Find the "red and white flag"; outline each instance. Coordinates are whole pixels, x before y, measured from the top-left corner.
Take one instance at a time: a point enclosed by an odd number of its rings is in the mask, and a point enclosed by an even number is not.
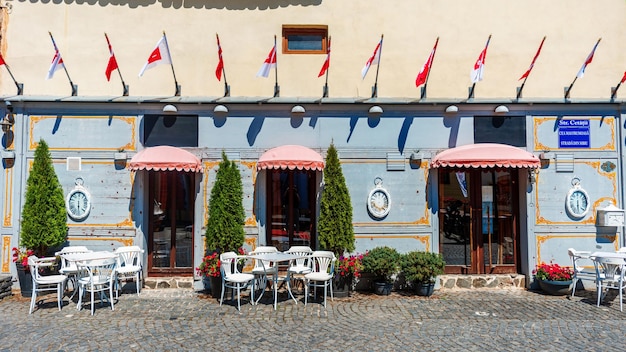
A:
[[[626,82],[626,73],[625,71],[624,75],[621,80],[620,83],[622,83]]]
[[[377,45],[373,54],[367,61],[365,65],[362,70],[362,78],[364,79],[368,72],[371,65],[378,65],[380,60],[380,57],[382,49],[383,38],[382,37]]]
[[[107,79],[107,81],[110,81],[111,74],[114,70],[118,69],[118,65],[108,37],[105,32],[105,36],[109,50],[110,54],[110,57],[105,71],[105,75]]]
[[[323,76],[327,71],[329,67],[330,63],[331,45],[331,41],[329,37],[328,41],[327,56],[319,73],[318,76],[319,77]]]
[[[0,53],[0,65],[6,65],[6,63],[2,55]]]
[[[471,72],[470,76],[472,83],[476,83],[480,81],[482,81],[484,68],[487,52],[488,46],[490,41],[491,35],[490,35],[488,39],[485,47],[481,52],[477,60],[474,65],[473,69]]]
[[[265,77],[267,78],[271,69],[276,67],[277,63],[276,52],[276,45],[275,43],[268,55],[263,64],[259,70],[256,75],[258,77]]]
[[[218,52],[218,56],[219,60],[216,69],[215,74],[218,81],[221,81],[222,74],[224,66],[224,64],[222,56],[222,51],[220,43],[219,37],[216,33]]]
[[[601,40],[601,37],[596,43],[593,48],[591,52],[586,59],[584,63],[580,69],[577,74],[577,78],[583,78],[587,65],[591,63],[597,47]]]
[[[46,79],[50,80],[49,79],[53,78],[54,73],[58,70],[64,68],[64,64],[61,56],[59,51],[55,49],[55,56],[54,56],[46,78]]]
[[[418,87],[426,82],[427,78],[433,62],[438,43],[439,38],[438,37],[433,48],[426,62],[418,74],[415,81],[416,87]]]
[[[544,36],[536,53],[529,67],[525,73],[518,79],[521,80],[528,77],[530,73],[534,66],[536,60],[540,53],[546,37]]]
[[[149,69],[161,64],[171,64],[171,58],[165,35],[163,35],[150,55],[146,63],[139,72],[140,78],[148,68]]]

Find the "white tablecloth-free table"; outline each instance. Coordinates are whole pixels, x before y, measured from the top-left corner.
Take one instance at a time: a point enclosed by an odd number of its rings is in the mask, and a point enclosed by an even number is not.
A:
[[[274,263],[285,262],[306,257],[300,254],[287,253],[281,252],[273,252],[269,253],[261,253],[248,255],[248,257],[257,260],[269,261]],[[273,280],[274,302],[274,308],[276,311],[277,305],[277,293],[278,287],[277,283],[278,279],[278,270],[273,270]],[[292,292],[289,285],[287,285],[288,292],[292,299],[297,303],[297,301]],[[262,294],[259,298],[259,301],[262,296]]]

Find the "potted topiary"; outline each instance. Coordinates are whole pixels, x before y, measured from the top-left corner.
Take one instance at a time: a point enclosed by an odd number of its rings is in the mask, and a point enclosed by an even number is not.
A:
[[[374,280],[373,285],[375,293],[382,295],[389,295],[393,287],[393,275],[399,271],[399,267],[400,255],[396,249],[386,246],[380,246],[374,248],[363,256],[362,262],[363,266],[363,271],[371,273],[374,275]]]
[[[407,282],[411,282],[417,294],[423,296],[429,296],[433,294],[435,283],[435,278],[444,273],[445,263],[442,255],[438,253],[419,251],[413,251],[402,255],[401,264],[401,271]]]
[[[221,292],[221,276],[219,272],[219,258],[219,254],[231,251],[240,252],[245,239],[244,225],[245,221],[245,212],[243,206],[243,189],[240,171],[236,163],[228,160],[226,154],[222,151],[222,158],[210,196],[205,241],[206,254],[201,265],[196,272],[203,276],[203,281],[208,278],[210,286],[213,297],[218,297]],[[209,269],[217,267],[217,270]]]

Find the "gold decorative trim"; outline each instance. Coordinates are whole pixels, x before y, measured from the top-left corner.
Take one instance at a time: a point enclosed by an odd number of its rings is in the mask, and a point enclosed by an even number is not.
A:
[[[134,239],[132,238],[118,237],[68,237],[68,241],[113,241],[122,243],[125,246],[129,246],[134,245]]]
[[[378,239],[414,239],[419,241],[425,245],[425,250],[430,252],[430,243],[431,235],[355,235],[355,238],[364,239],[371,239],[369,240]]]
[[[11,235],[2,236],[2,273],[6,273],[10,272],[10,266],[9,268],[11,257],[12,259],[11,248]]]
[[[83,151],[87,150],[92,151],[116,151],[122,149],[129,151],[136,151],[136,134],[137,136],[136,124],[137,118],[134,116],[68,116],[38,115],[32,115],[28,117],[30,122],[29,131],[29,150],[33,150],[37,148],[38,142],[34,140],[34,132],[35,125],[41,121],[48,119],[55,119],[59,118],[68,119],[113,119],[120,120],[129,124],[131,128],[131,133],[130,142],[122,146],[107,148],[55,148],[49,145],[49,150],[60,150]]]
[[[4,202],[3,209],[4,207],[3,222],[3,227],[12,227],[12,212],[13,200],[12,202],[13,196],[13,168],[5,168],[5,179]]]

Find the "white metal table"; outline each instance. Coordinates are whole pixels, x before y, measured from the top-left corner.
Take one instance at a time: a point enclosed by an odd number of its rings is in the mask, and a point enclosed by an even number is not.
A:
[[[281,252],[274,252],[270,253],[261,253],[248,255],[247,257],[257,260],[266,261],[277,263],[282,262],[289,262],[289,261],[306,257],[300,254],[287,253]],[[277,283],[278,279],[278,270],[273,270],[273,278],[274,308],[276,311],[277,305],[277,293],[278,287]],[[287,289],[289,294],[294,301],[297,305],[297,301],[292,292],[289,285],[287,285]],[[257,300],[257,302],[260,300],[263,294],[261,294]],[[266,271],[266,277],[267,275],[267,269]]]

